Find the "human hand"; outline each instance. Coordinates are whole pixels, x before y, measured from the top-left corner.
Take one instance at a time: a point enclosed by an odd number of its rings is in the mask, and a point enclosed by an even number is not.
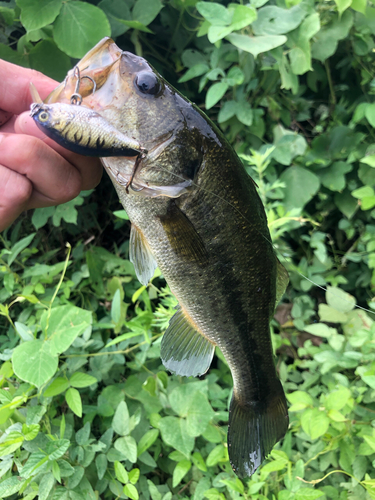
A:
[[[23,68],[0,59],[0,228],[0,232],[8,227],[24,210],[61,204],[73,199],[83,190],[92,189],[99,183],[102,173],[102,167],[98,159],[81,156],[66,150],[47,137],[39,130],[34,121],[29,115],[29,109],[32,102],[29,87],[32,80],[43,100],[56,86],[57,82],[34,70]]]

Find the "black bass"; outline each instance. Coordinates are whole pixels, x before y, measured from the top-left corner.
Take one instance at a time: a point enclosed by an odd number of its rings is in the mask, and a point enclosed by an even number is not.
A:
[[[111,39],[104,39],[78,64],[81,74],[95,79],[94,71],[109,78],[92,94],[86,84],[83,105],[100,111],[101,116],[113,126],[138,142],[149,152],[141,162],[135,176],[136,190],[125,190],[133,173],[134,162],[126,158],[102,158],[103,163],[132,222],[130,245],[130,255],[140,281],[147,284],[157,264],[180,304],[162,339],[161,356],[165,367],[178,375],[191,376],[203,375],[209,368],[216,345],[223,352],[232,372],[234,388],[229,410],[228,447],[231,466],[239,477],[251,476],[274,446],[287,433],[288,415],[285,396],[276,372],[269,325],[277,302],[283,294],[288,280],[286,271],[276,258],[270,238],[264,209],[253,182],[246,173],[238,157],[221,132],[202,112],[174,89],[142,58],[120,50]],[[69,102],[70,96],[65,89],[75,87],[69,80],[61,85],[47,98],[47,102]]]

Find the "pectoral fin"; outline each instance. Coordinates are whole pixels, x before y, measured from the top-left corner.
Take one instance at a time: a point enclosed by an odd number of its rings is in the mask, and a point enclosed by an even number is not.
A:
[[[161,358],[165,367],[172,372],[178,375],[185,376],[196,376],[204,374],[209,368],[214,354],[215,345],[198,332],[180,306],[177,306],[177,311],[170,321],[170,324],[163,337],[161,345]]]
[[[278,304],[284,294],[286,289],[289,282],[289,278],[288,273],[284,266],[280,263],[279,259],[276,257],[277,268],[276,289],[276,301],[275,306]]]
[[[154,274],[157,264],[152,254],[148,244],[140,230],[132,223],[129,244],[129,260],[133,263],[137,277],[141,284],[146,286]]]
[[[206,265],[208,261],[208,256],[202,239],[195,229],[194,226],[188,218],[173,201],[169,206],[167,214],[159,218],[160,219],[170,244],[175,253],[180,257],[184,259],[196,262],[202,266]]]

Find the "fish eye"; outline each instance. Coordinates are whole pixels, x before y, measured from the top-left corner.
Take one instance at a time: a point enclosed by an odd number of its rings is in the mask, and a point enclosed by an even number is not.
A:
[[[46,111],[42,111],[39,115],[38,117],[41,122],[44,122],[48,120],[49,116],[49,115]]]
[[[157,77],[153,72],[145,71],[138,74],[135,79],[135,83],[141,93],[146,94],[154,95],[158,94],[161,88],[161,85]]]

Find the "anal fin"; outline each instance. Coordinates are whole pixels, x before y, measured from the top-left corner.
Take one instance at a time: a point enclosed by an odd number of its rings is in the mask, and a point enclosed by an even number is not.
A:
[[[129,244],[129,260],[133,263],[137,277],[141,284],[146,286],[154,274],[157,264],[145,239],[141,231],[132,223]]]
[[[161,358],[165,367],[172,372],[178,375],[185,376],[196,376],[204,374],[209,368],[214,354],[215,345],[197,331],[189,320],[180,306],[177,306],[177,311],[170,321],[170,324],[163,337],[161,345]]]

